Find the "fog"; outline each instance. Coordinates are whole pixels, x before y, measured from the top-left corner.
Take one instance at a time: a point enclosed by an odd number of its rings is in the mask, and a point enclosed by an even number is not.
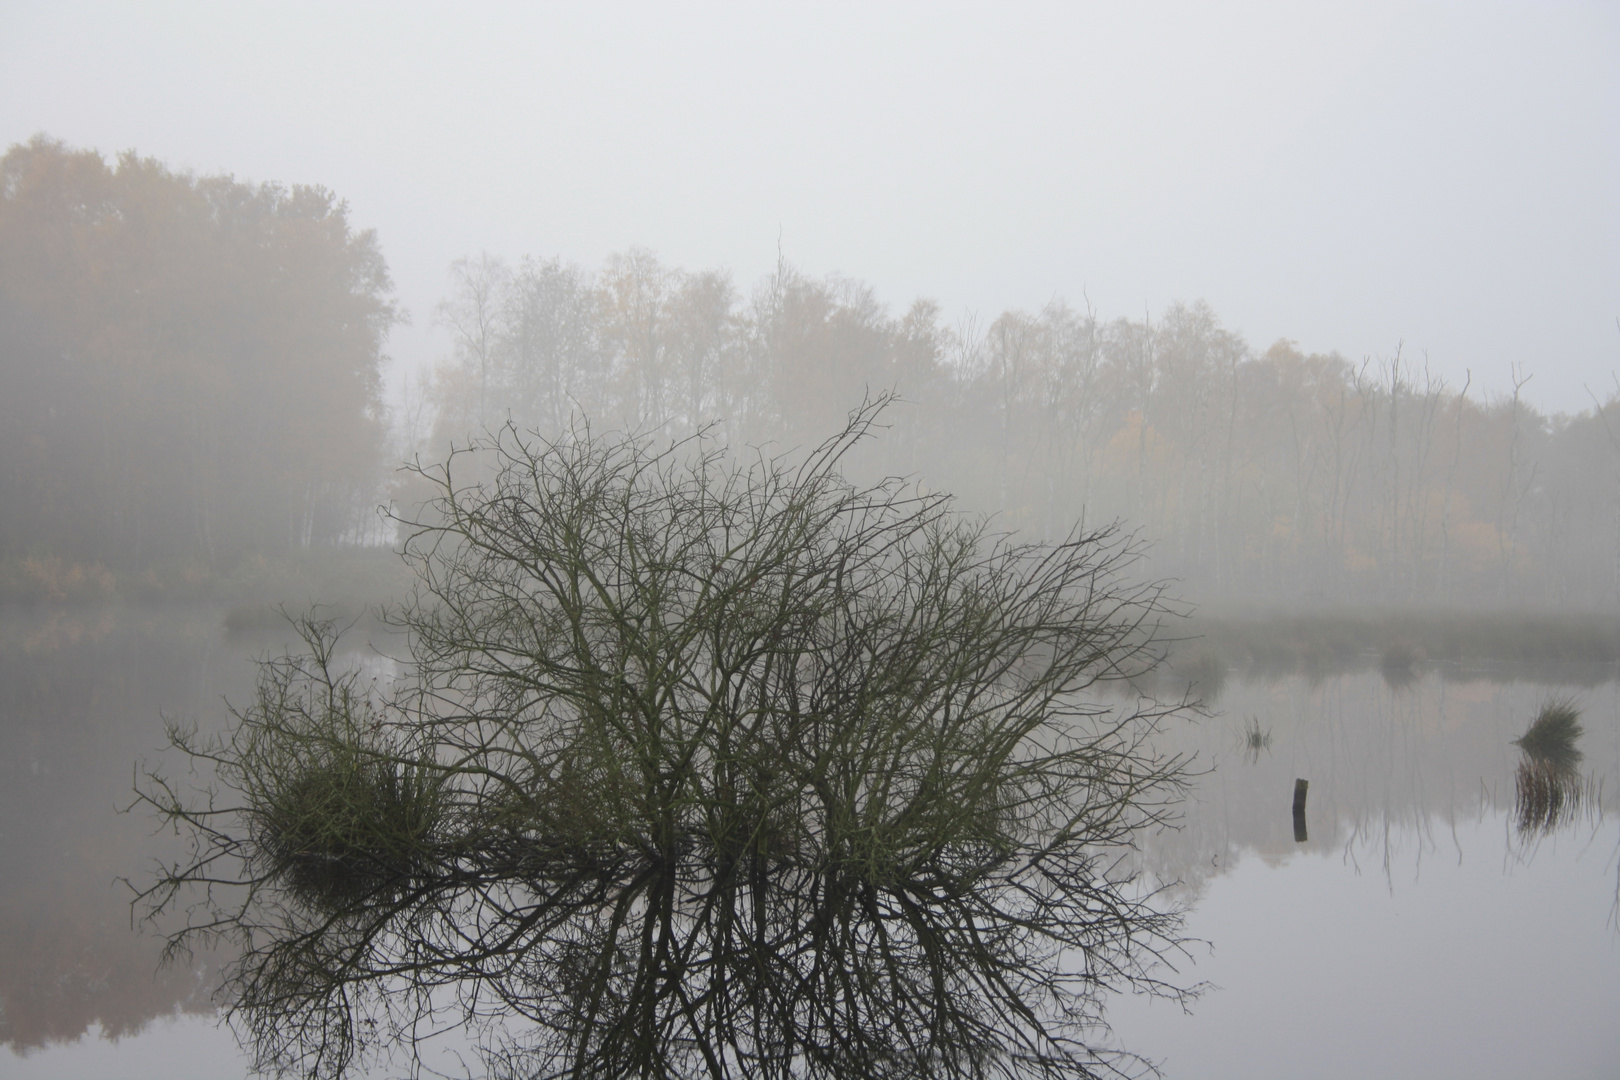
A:
[[[136,569],[172,556],[220,563],[218,532],[236,530],[235,553],[370,535],[364,508],[393,497],[383,465],[408,453],[439,454],[483,425],[509,418],[554,433],[573,410],[628,428],[682,430],[720,419],[730,434],[785,449],[820,437],[867,393],[897,388],[896,438],[880,463],[962,496],[965,506],[1050,537],[1080,515],[1121,519],[1155,545],[1155,568],[1205,597],[1607,605],[1617,593],[1609,512],[1620,412],[1595,418],[1620,359],[1620,79],[1611,60],[1620,22],[1601,7],[1142,8],[836,10],[487,9],[469,16],[430,12],[16,6],[0,47],[0,141],[19,146],[38,135],[105,155],[131,150],[177,179],[230,176],[244,199],[315,184],[373,278],[345,287],[374,313],[365,339],[341,340],[346,321],[291,283],[274,298],[148,236],[144,274],[188,261],[198,283],[138,319],[230,323],[229,346],[190,340],[191,376],[158,357],[137,383],[180,379],[142,419],[114,378],[119,317],[77,344],[111,366],[13,394],[12,461],[55,461],[64,472],[12,481],[51,494],[51,510],[13,516],[8,546]],[[308,346],[239,340],[252,321],[326,309],[328,355],[350,366],[344,390],[295,374]],[[493,306],[468,353],[469,264],[484,267]],[[67,296],[14,240],[16,280]],[[91,430],[123,471],[86,479]],[[207,351],[224,347],[239,376],[206,379]],[[159,556],[136,519],[183,535]],[[535,319],[576,321],[562,353]],[[169,495],[130,477],[131,460],[171,482]],[[94,289],[74,302],[106,315]],[[39,329],[33,348],[67,348]]]
[[[866,399],[896,394],[851,468],[868,476],[901,475],[1024,537],[1058,542],[1081,522],[1134,536],[1144,563],[1133,572],[1169,582],[1186,602],[1284,606],[1334,604],[1611,610],[1620,598],[1620,383],[1575,416],[1538,411],[1525,394],[1536,372],[1514,364],[1511,395],[1451,380],[1405,349],[1362,359],[1249,342],[1203,300],[1124,318],[1062,301],[954,320],[928,299],[895,311],[873,287],[851,277],[807,274],[785,257],[756,282],[739,282],[726,269],[676,266],[637,246],[590,266],[527,254],[510,260],[487,252],[455,261],[432,319],[449,348],[385,405],[381,380],[387,336],[400,322],[378,232],[353,228],[345,205],[327,191],[179,175],[155,160],[125,153],[114,162],[39,136],[0,159],[6,194],[0,225],[0,321],[5,331],[1,496],[8,591],[42,597],[255,589],[267,560],[385,546],[391,535],[375,506],[409,507],[423,495],[398,461],[436,462],[502,423],[555,440],[588,425],[669,441],[698,436],[775,455],[813,448]]]
[[[680,267],[722,267],[747,286],[774,267],[779,246],[804,273],[857,277],[899,311],[919,296],[938,301],[947,320],[1088,297],[1103,316],[1135,316],[1202,299],[1258,347],[1289,337],[1305,351],[1388,357],[1400,345],[1454,383],[1472,369],[1477,389],[1508,392],[1510,363],[1535,371],[1528,398],[1546,411],[1579,411],[1620,358],[1616,300],[1620,280],[1620,98],[1620,19],[1608,5],[1106,5],[850,7],[489,6],[470,11],[373,6],[0,4],[0,146],[41,132],[111,154],[131,147],[180,169],[329,187],[350,203],[356,225],[377,228],[411,323],[391,338],[391,386],[447,351],[431,317],[452,259],[482,251],[559,257],[587,265],[638,244]]]
[[[1102,851],[1170,937],[1141,974],[1173,998],[1208,988],[1192,1019],[1125,1006],[1115,1034],[1095,1025],[1123,983],[1087,990],[1086,1060],[1107,1060],[1121,1044],[1171,1076],[1431,1075],[1464,1043],[1479,1075],[1613,1069],[1620,1045],[1587,1017],[1620,1008],[1620,11],[1610,4],[608,6],[0,5],[0,1073],[66,1077],[100,1033],[167,1076],[174,1036],[197,1055],[196,1075],[237,1075],[286,1036],[273,1008],[228,1041],[157,1023],[219,1008],[233,943],[165,968],[149,985],[177,907],[126,934],[129,890],[155,892],[149,861],[181,843],[142,839],[151,815],[113,819],[134,777],[146,807],[219,839],[257,876],[252,805],[215,834],[205,778],[260,775],[222,748],[172,790],[190,730],[232,733],[280,721],[266,658],[297,647],[288,619],[314,607],[304,642],[327,681],[299,722],[358,762],[354,791],[362,825],[394,818],[371,800],[397,759],[427,733],[454,729],[434,708],[534,730],[585,715],[660,728],[679,696],[627,695],[639,677],[610,655],[581,691],[531,678],[535,650],[507,654],[506,630],[607,650],[689,626],[648,581],[674,567],[719,641],[766,611],[790,613],[831,655],[867,655],[835,610],[767,597],[778,562],[725,583],[746,506],[764,537],[818,507],[818,525],[765,552],[793,561],[837,530],[911,506],[940,517],[903,534],[917,556],[877,581],[935,581],[929,559],[949,547],[972,570],[1074,557],[1062,585],[1017,609],[1087,645],[1031,648],[1030,657],[1082,657],[1078,715],[1152,719],[1130,745],[1164,763],[1166,796],[1151,805],[1122,796],[1122,833],[1060,831]],[[476,645],[442,646],[440,657],[499,653],[512,678],[488,703],[463,669],[422,667],[421,643],[487,584],[512,614]],[[502,778],[493,803],[502,843],[553,838],[526,806],[595,805],[605,789],[589,771]],[[530,588],[571,560],[628,591],[597,631],[538,630],[581,594]],[[822,701],[795,639],[766,626],[758,662],[781,674],[782,701]],[[346,885],[368,840],[334,850],[284,839],[282,861]],[[478,813],[445,811],[412,834],[413,859],[386,863],[385,894]],[[317,820],[332,777],[294,745],[264,790],[310,795]],[[855,677],[826,714],[878,731],[892,710]],[[845,560],[800,575],[852,610],[874,603]],[[448,742],[411,749],[410,772],[438,814]],[[479,523],[510,511],[514,537],[555,531],[552,548],[485,547]],[[662,739],[596,740],[616,778]],[[725,543],[694,562],[642,547],[666,533]],[[1481,956],[1535,989],[1479,1001]],[[893,690],[925,731],[955,707]],[[814,475],[814,498],[783,512],[764,495]],[[877,660],[933,657],[873,630]],[[163,886],[185,891],[214,871],[175,863]],[[984,827],[1023,827],[992,790]],[[938,591],[936,613],[956,618],[974,592]],[[735,504],[692,501],[719,471]],[[756,783],[770,789],[791,771],[765,755]],[[410,1024],[378,1030],[379,1045],[411,1046]],[[955,856],[962,836],[942,826],[933,851]],[[873,567],[912,549],[873,540]],[[281,871],[251,878],[274,906]],[[910,594],[896,593],[894,626],[911,625]]]

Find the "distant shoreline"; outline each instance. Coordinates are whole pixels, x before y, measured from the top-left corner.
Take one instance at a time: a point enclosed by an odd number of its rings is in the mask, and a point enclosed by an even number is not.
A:
[[[1392,686],[1400,687],[1432,671],[1448,678],[1598,684],[1620,678],[1620,614],[1539,609],[1304,606],[1292,608],[1210,604],[1179,620],[1160,623],[1154,635],[1164,662],[1144,682],[1160,693],[1173,687],[1212,697],[1229,679],[1319,678],[1378,670]],[[0,567],[0,610],[13,617],[24,612],[103,614],[123,607],[134,611],[201,606],[218,612],[222,627],[235,635],[283,629],[287,614],[297,615],[317,605],[340,621],[368,621],[377,607],[404,597],[412,578],[396,552],[376,547],[310,550],[293,557],[250,560],[227,572],[183,565],[115,575],[102,569],[55,563],[55,578],[26,575],[15,560]]]
[[[1620,614],[1527,610],[1368,608],[1209,610],[1193,614],[1182,624],[1164,629],[1167,662],[1161,676],[1192,684],[1196,690],[1215,692],[1229,678],[1323,677],[1376,669],[1396,688],[1435,670],[1450,678],[1568,682],[1589,685],[1610,681],[1620,674]]]
[[[0,605],[20,607],[108,606],[125,604],[216,603],[232,606],[339,604],[363,607],[384,601],[408,587],[411,577],[398,553],[389,547],[315,547],[291,554],[249,556],[223,566],[179,559],[156,563],[140,569],[110,569],[102,564],[73,562],[54,556],[33,556],[0,560]]]

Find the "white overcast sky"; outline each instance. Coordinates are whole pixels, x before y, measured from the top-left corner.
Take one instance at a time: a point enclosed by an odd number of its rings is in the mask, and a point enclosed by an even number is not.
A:
[[[939,300],[950,319],[1067,298],[1111,317],[1161,311],[1170,301],[1203,299],[1258,348],[1286,336],[1307,349],[1386,359],[1398,346],[1445,377],[1500,392],[1514,363],[1535,373],[1525,392],[1543,408],[1580,410],[1620,363],[1620,4],[802,4],[81,4],[0,1],[0,146],[41,133],[109,154],[131,148],[181,169],[328,186],[350,202],[354,222],[377,230],[413,324],[391,346],[402,370],[429,362],[447,347],[431,320],[451,259],[471,253],[558,255],[586,266],[634,244],[679,267],[727,267],[745,291],[774,265],[778,241],[800,270],[865,279],[897,312],[918,295]]]

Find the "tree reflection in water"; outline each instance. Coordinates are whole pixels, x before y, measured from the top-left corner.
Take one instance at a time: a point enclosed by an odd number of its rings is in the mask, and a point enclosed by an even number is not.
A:
[[[154,973],[160,944],[131,931],[127,896],[117,878],[137,872],[156,853],[175,854],[145,821],[116,811],[129,802],[130,762],[162,741],[161,709],[178,707],[202,716],[218,694],[251,688],[251,676],[237,684],[238,667],[209,662],[206,642],[218,637],[218,613],[204,620],[191,608],[138,611],[100,608],[0,606],[0,867],[0,1046],[0,1073],[7,1073],[5,1053],[31,1054],[94,1030],[112,1039],[133,1035],[158,1016],[210,1013],[219,957],[198,953],[189,964]]]
[[[1145,1064],[1098,1046],[1106,993],[1126,987],[1185,1000],[1190,991],[1163,981],[1159,961],[1179,952],[1179,914],[1123,867],[1134,838],[1163,822],[1183,790],[1184,761],[1154,749],[1154,730],[1182,706],[1100,702],[1093,688],[1139,676],[1155,660],[1159,594],[1119,576],[1128,552],[1096,533],[1052,547],[1017,546],[953,515],[945,501],[888,482],[857,489],[836,468],[877,415],[874,407],[802,463],[738,467],[700,442],[660,452],[643,442],[590,438],[534,446],[509,428],[475,449],[494,465],[469,485],[451,467],[421,473],[440,493],[430,514],[407,524],[420,592],[394,616],[411,637],[407,680],[384,696],[336,663],[333,627],[304,622],[306,650],[265,664],[255,701],[223,740],[176,734],[180,749],[214,767],[228,801],[198,800],[154,775],[143,796],[197,843],[147,894],[159,912],[196,903],[176,946],[223,936],[243,949],[226,1000],[263,1067],[332,1077],[374,1050],[416,1049],[425,1032],[447,1025],[475,1029],[496,1075],[592,1077],[1003,1077],[1135,1075]]]

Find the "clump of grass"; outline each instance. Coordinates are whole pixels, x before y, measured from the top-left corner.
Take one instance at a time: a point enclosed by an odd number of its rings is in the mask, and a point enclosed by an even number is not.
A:
[[[1251,716],[1244,729],[1242,743],[1245,758],[1251,764],[1256,764],[1262,751],[1270,752],[1272,740],[1272,734],[1269,729],[1261,729],[1257,717]]]
[[[346,898],[408,877],[427,860],[443,809],[437,772],[429,763],[396,759],[379,749],[339,743],[268,778],[252,811],[254,832],[269,860],[268,871],[299,891],[328,899]]]
[[[1218,651],[1213,649],[1199,649],[1176,659],[1162,672],[1153,673],[1155,678],[1180,685],[1184,689],[1189,688],[1202,699],[1209,701],[1218,698],[1228,678],[1228,662]]]
[[[444,772],[426,751],[413,749],[410,731],[388,724],[357,669],[337,663],[336,648],[340,632],[330,619],[293,619],[293,625],[309,651],[264,663],[254,704],[242,713],[226,765],[245,798],[246,824],[255,844],[258,873],[328,905],[350,902],[391,886],[422,870],[433,858],[434,843],[447,817]]]
[[[1380,659],[1380,669],[1386,683],[1393,689],[1401,689],[1416,681],[1417,674],[1414,668],[1419,658],[1416,650],[1404,641],[1397,640],[1385,648]]]
[[[1524,735],[1514,741],[1514,745],[1519,746],[1529,761],[1562,772],[1572,771],[1584,755],[1575,745],[1584,730],[1579,723],[1580,712],[1571,698],[1557,697],[1545,702]]]

